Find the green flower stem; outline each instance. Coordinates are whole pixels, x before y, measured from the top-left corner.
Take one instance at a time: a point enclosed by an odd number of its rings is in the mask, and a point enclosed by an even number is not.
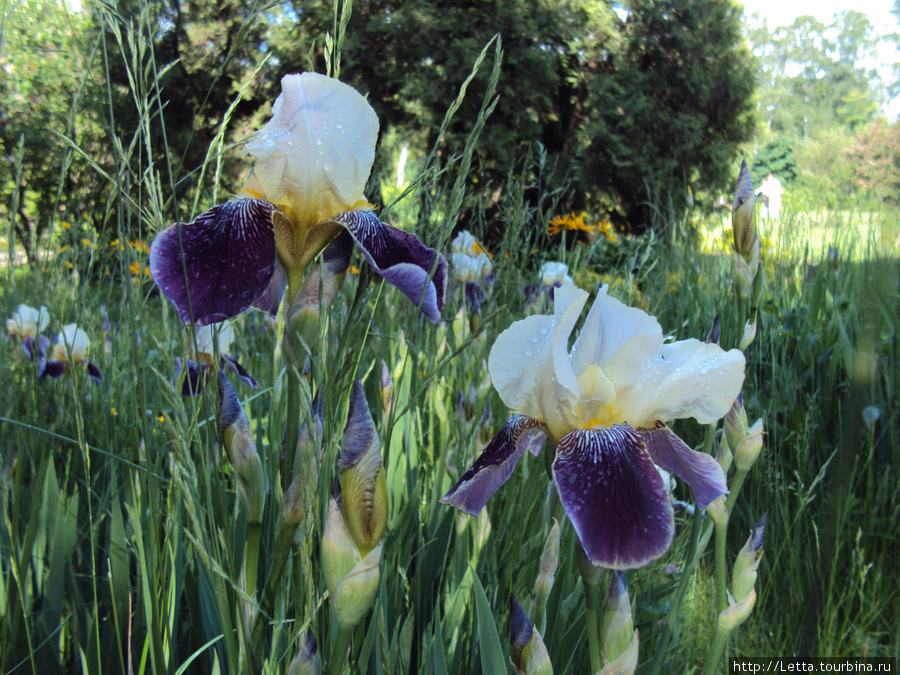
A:
[[[599,607],[599,585],[586,582],[584,584],[586,607],[587,629],[588,634],[591,666],[591,673],[598,673],[603,667],[600,638]]]
[[[250,644],[255,664],[259,662],[259,655],[261,654],[266,635],[266,629],[274,604],[276,595],[282,584],[284,572],[291,552],[294,537],[298,524],[287,525],[280,518],[276,538],[276,542],[271,565],[262,594],[259,606],[250,633]]]
[[[731,632],[717,625],[716,632],[714,638],[707,656],[707,660],[703,671],[703,675],[714,675],[716,672]]]
[[[297,442],[299,437],[301,400],[300,399],[300,364],[296,362],[300,347],[290,329],[290,322],[285,315],[283,342],[283,352],[286,356],[287,374],[287,405],[285,431],[286,460],[282,474],[282,488],[285,493],[292,483]],[[289,309],[299,291],[302,283],[302,269],[298,272],[294,270],[288,270],[289,282],[287,293]]]
[[[730,491],[726,499],[726,507],[731,514],[735,502],[742,487],[744,481],[749,471],[743,469],[737,468],[734,477],[730,486]]]
[[[248,528],[244,554],[244,590],[248,596],[255,602],[257,590],[257,577],[259,553],[261,524],[255,523],[248,523]]]
[[[729,519],[726,514],[724,522],[715,526],[716,533],[715,556],[715,568],[717,611],[719,612],[724,611],[727,607],[726,576],[726,550],[727,532]]]
[[[342,672],[347,661],[347,654],[349,650],[354,627],[350,626],[340,625],[338,631],[329,659],[326,675],[340,675]]]
[[[301,406],[299,372],[288,362],[287,371],[288,380],[287,401],[287,415],[285,428],[286,432],[285,441],[286,458],[282,474],[282,489],[286,492],[292,482],[296,451],[300,428],[300,410]],[[286,333],[284,340],[292,340]],[[289,330],[286,325],[285,330]]]

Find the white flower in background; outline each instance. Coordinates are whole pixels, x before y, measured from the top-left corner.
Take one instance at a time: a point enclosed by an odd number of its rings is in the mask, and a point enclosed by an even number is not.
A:
[[[15,336],[22,339],[29,337],[33,338],[46,329],[49,324],[50,318],[48,310],[42,305],[39,310],[24,304],[20,304],[10,319],[7,320],[6,325],[8,335]]]
[[[492,271],[492,262],[489,255],[468,230],[462,230],[451,242],[451,249],[450,260],[454,278],[460,282],[479,282]]]
[[[540,269],[540,275],[541,283],[546,286],[553,286],[558,283],[565,284],[572,284],[574,279],[570,276],[568,266],[564,263],[552,261],[548,261],[543,264]]]

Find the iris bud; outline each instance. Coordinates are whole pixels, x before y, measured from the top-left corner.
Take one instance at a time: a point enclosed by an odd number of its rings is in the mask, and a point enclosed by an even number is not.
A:
[[[553,671],[551,662],[545,645],[538,631],[534,629],[527,616],[515,596],[510,594],[510,647],[512,664],[516,675],[552,675]]]
[[[638,634],[634,629],[628,592],[624,572],[611,569],[605,603],[601,617],[600,636],[602,652],[605,664],[604,671],[612,665],[617,663],[623,655],[630,661],[633,653],[634,664],[628,672],[632,672],[637,663],[637,652]],[[624,672],[620,668],[610,672]]]
[[[363,556],[372,550],[381,539],[387,523],[388,499],[386,480],[382,464],[380,441],[367,405],[361,381],[356,379],[351,395],[350,406],[339,460],[342,507],[348,530]]]
[[[747,435],[739,442],[733,452],[735,466],[739,469],[746,471],[750,470],[757,460],[763,445],[763,420],[759,418],[748,431]]]
[[[743,600],[753,590],[757,576],[757,570],[761,559],[766,517],[764,514],[760,519],[744,546],[737,556],[733,570],[732,585],[732,595],[737,602]]]
[[[756,199],[746,161],[742,161],[736,187],[733,206],[732,222],[735,250],[746,260],[750,259],[752,246],[757,239],[756,222]]]
[[[535,602],[537,606],[545,605],[553,585],[558,565],[560,535],[558,522],[554,519],[540,559],[540,570],[534,588]]]
[[[392,404],[393,384],[390,370],[386,362],[382,358],[382,369],[380,383],[380,390],[383,408],[386,414],[390,414]]]
[[[747,420],[746,412],[743,405],[742,394],[740,394],[725,417],[725,432],[726,438],[729,448],[733,451],[749,432],[749,428]]]
[[[755,338],[757,330],[757,313],[754,313],[753,320],[745,323],[744,331],[739,344],[738,349],[742,351],[746,350]]]
[[[313,634],[311,629],[307,629],[303,640],[303,644],[299,653],[292,661],[288,668],[288,675],[320,675],[321,669],[317,657],[317,642]]]
[[[733,598],[729,598],[729,606],[719,614],[718,620],[718,624],[721,629],[730,632],[745,622],[751,613],[757,597],[755,589],[751,588],[750,592],[742,599],[736,602]]]
[[[218,418],[219,437],[222,441],[234,470],[239,493],[247,514],[247,522],[252,523],[261,523],[267,490],[266,479],[248,419],[241,406],[237,396],[223,372],[218,377],[219,386],[220,406]]]
[[[724,494],[711,502],[707,507],[706,512],[710,518],[717,527],[723,527],[728,522],[728,511],[725,502],[725,496]]]

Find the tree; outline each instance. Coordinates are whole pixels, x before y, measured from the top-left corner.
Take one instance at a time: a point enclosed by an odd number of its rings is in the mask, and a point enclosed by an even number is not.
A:
[[[634,0],[622,28],[623,42],[621,51],[612,55],[609,73],[591,80],[589,100],[590,120],[581,133],[584,150],[586,184],[618,193],[629,206],[628,214],[631,225],[638,228],[650,220],[651,206],[672,203],[676,209],[685,204],[688,184],[710,188],[724,185],[730,179],[738,145],[750,139],[752,128],[753,60],[741,37],[740,11],[728,0]]]
[[[873,121],[858,134],[851,150],[856,180],[862,189],[894,206],[900,204],[900,121],[889,125],[885,119],[880,118]]]

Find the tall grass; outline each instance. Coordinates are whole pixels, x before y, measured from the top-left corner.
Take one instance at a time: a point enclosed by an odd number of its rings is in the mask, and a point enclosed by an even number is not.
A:
[[[96,240],[69,214],[70,229],[52,232],[43,268],[10,268],[0,289],[0,305],[11,312],[19,302],[50,308],[52,332],[75,321],[93,338],[92,358],[105,375],[98,387],[77,367],[61,380],[37,379],[34,367],[12,340],[3,344],[2,441],[0,448],[0,672],[235,672],[242,667],[251,622],[240,577],[248,527],[236,493],[234,475],[215,438],[215,396],[182,397],[174,360],[187,354],[190,335],[144,272],[146,239],[173,220],[188,220],[232,187],[220,185],[217,164],[228,120],[212,147],[195,192],[183,193],[168,157],[152,157],[150,139],[165,112],[152,53],[144,47],[151,16],[131,27],[104,6],[97,9],[105,32],[114,37],[126,62],[141,124],[129,138],[112,137],[116,160],[108,215],[109,239]],[[493,672],[508,667],[508,596],[530,599],[547,530],[547,476],[541,461],[528,457],[478,518],[465,517],[438,502],[486,443],[483,423],[496,433],[508,412],[490,385],[485,361],[498,333],[538,307],[523,294],[545,259],[564,259],[591,293],[602,280],[624,301],[646,307],[676,338],[704,337],[716,314],[727,327],[736,325],[731,256],[700,251],[685,236],[606,239],[564,245],[545,231],[564,186],[547,184],[539,149],[508,180],[495,215],[504,235],[493,251],[495,280],[480,316],[470,314],[461,287],[454,286],[437,329],[366,270],[349,278],[328,316],[300,398],[308,403],[317,390],[324,400],[323,469],[315,483],[316,506],[309,512],[267,623],[268,637],[260,665],[265,672],[285,672],[311,626],[325,656],[336,629],[318,567],[318,550],[353,377],[362,378],[382,442],[390,503],[380,586],[373,609],[352,638],[350,672]],[[766,420],[765,453],[745,484],[730,530],[729,551],[737,551],[760,514],[769,513],[755,612],[730,642],[732,655],[900,656],[898,629],[898,400],[897,345],[900,284],[897,251],[879,228],[896,228],[896,214],[877,214],[864,230],[851,220],[802,215],[763,235],[773,239],[764,262],[768,283],[758,337],[748,351],[747,413]],[[711,551],[688,568],[692,517],[679,514],[675,544],[664,558],[629,576],[643,663],[653,658],[676,585],[687,589],[664,668],[668,673],[702,666],[715,627]],[[236,321],[235,355],[261,384],[257,391],[239,387],[271,489],[261,530],[260,570],[270,567],[280,500],[279,472],[288,378],[280,359],[279,325],[249,314]],[[381,215],[444,248],[461,210],[478,126],[465,153],[438,167],[427,153],[408,193]],[[557,673],[588,671],[585,611],[572,528],[563,525],[559,568],[547,605],[544,638]],[[379,406],[382,359],[394,380],[389,406]],[[703,443],[704,430],[684,422],[675,430],[696,447]],[[466,92],[484,99],[479,125],[488,124],[493,92]],[[496,69],[498,54],[491,45],[480,67]],[[490,228],[476,205],[473,230]],[[827,257],[827,243],[839,248],[837,263]],[[676,487],[676,498],[691,499],[685,486]],[[819,241],[822,231],[842,238]]]

